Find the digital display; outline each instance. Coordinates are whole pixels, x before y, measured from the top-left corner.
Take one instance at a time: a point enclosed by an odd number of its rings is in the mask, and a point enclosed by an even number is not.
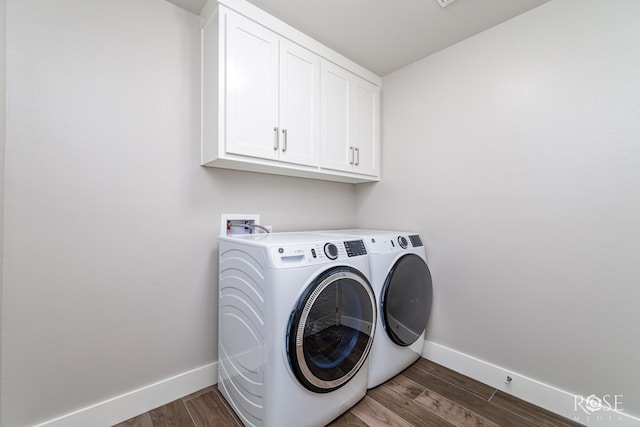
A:
[[[348,241],[344,242],[345,247],[347,254],[349,257],[365,255],[367,254],[365,246],[363,240],[356,240],[352,241]]]

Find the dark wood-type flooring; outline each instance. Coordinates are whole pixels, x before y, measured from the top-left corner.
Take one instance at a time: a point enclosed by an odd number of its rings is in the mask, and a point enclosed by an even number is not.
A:
[[[369,391],[363,399],[346,413],[328,425],[334,427],[396,426],[400,427],[419,426],[439,427],[443,426],[481,426],[488,427],[505,426],[530,427],[579,426],[579,424],[469,378],[425,359],[419,359],[416,363],[389,381]],[[178,427],[243,426],[215,386],[212,386],[114,426],[117,427]]]

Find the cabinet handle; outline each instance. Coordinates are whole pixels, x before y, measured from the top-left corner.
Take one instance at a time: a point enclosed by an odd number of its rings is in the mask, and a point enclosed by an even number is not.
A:
[[[283,135],[283,141],[282,152],[285,152],[287,149],[287,129],[283,129],[282,131]]]
[[[279,146],[278,133],[278,127],[275,127],[273,128],[274,132],[274,144],[273,148],[274,150],[278,150]]]
[[[355,150],[355,164],[356,166],[359,165],[360,158],[359,151],[359,147],[355,147],[354,152]]]
[[[349,147],[350,153],[350,159],[349,164],[353,165],[354,163],[355,156],[354,153],[354,147],[352,146]]]

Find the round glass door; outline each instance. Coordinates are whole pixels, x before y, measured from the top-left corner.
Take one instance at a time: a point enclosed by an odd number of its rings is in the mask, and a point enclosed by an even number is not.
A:
[[[422,258],[414,254],[410,254],[402,257],[395,263],[388,275],[382,290],[381,304],[382,322],[389,338],[395,343],[401,346],[409,346],[419,339],[427,325],[431,309],[433,292],[431,274],[426,264]]]
[[[367,279],[358,270],[348,267],[335,267],[325,272],[313,281],[301,297],[291,315],[288,328],[288,356],[291,367],[298,380],[308,389],[315,392],[324,393],[332,391],[347,383],[358,371],[366,359],[372,343],[376,321],[376,305],[372,289]]]

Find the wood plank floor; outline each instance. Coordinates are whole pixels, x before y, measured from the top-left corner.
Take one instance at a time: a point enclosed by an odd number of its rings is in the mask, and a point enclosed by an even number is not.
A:
[[[419,359],[416,363],[389,381],[369,391],[363,399],[346,413],[332,422],[330,427],[386,427],[390,426],[405,427],[416,426],[451,427],[482,426],[486,427],[509,426],[525,427],[580,426],[579,424],[471,379],[425,359]],[[119,427],[198,427],[221,426],[238,427],[242,425],[216,387],[212,386],[114,426]]]

